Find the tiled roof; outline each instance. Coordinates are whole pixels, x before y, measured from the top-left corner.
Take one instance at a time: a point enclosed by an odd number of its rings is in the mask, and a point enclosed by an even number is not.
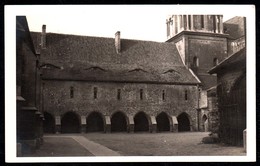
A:
[[[164,43],[148,41],[135,40],[121,39],[121,52],[117,55],[115,47],[115,42],[113,38],[94,37],[47,33],[46,38],[46,49],[41,49],[41,61],[43,68],[43,78],[48,79],[69,79],[86,80],[107,81],[140,82],[150,82],[173,83],[196,84],[199,82],[182,63],[180,56],[175,45],[171,43]],[[32,32],[35,45],[37,45],[37,39],[39,42],[40,33]]]

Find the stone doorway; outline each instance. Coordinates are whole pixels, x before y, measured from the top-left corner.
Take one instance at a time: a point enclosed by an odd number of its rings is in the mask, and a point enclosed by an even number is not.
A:
[[[104,122],[102,114],[98,112],[93,112],[89,114],[86,120],[86,132],[104,132]]]
[[[208,130],[208,119],[206,115],[203,115],[202,120],[203,125],[202,123],[203,127],[203,129],[202,127],[203,131],[207,132]]]
[[[186,131],[190,131],[190,121],[188,117],[187,113],[182,113],[177,117],[178,123],[178,130],[179,132]]]
[[[149,122],[145,113],[144,112],[141,112],[137,113],[134,117],[134,131],[137,132],[149,131]]]
[[[80,122],[79,117],[76,113],[72,112],[68,112],[64,114],[61,120],[61,133],[79,133],[80,129]]]
[[[46,133],[55,133],[55,120],[53,116],[49,113],[48,112],[44,112],[44,118],[45,120],[43,122],[43,132]]]
[[[156,118],[157,126],[157,131],[160,132],[166,131],[170,131],[170,124],[168,116],[165,112],[161,112]]]

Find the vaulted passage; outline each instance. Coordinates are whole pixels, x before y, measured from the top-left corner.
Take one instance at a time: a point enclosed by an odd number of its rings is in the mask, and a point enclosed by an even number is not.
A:
[[[87,125],[86,126],[86,132],[103,132],[104,130],[104,123],[103,118],[101,113],[96,112],[92,112],[87,118],[86,121]]]
[[[190,122],[187,114],[185,113],[180,114],[177,118],[178,122],[178,130],[179,132],[186,131],[190,131]]]
[[[166,131],[170,131],[170,124],[169,119],[166,113],[164,112],[160,113],[156,118],[157,126],[157,131],[159,132]]]
[[[149,131],[149,123],[146,115],[144,114],[146,113],[140,112],[136,114],[134,118],[134,131],[136,132],[145,131]]]
[[[127,130],[127,126],[126,117],[123,113],[119,112],[118,112],[114,114],[113,115],[111,119],[111,131],[114,132],[126,132]]]
[[[61,120],[61,133],[79,133],[80,129],[80,123],[79,118],[77,114],[73,112],[66,112],[68,113],[64,114]]]
[[[45,120],[43,122],[43,132],[46,133],[55,133],[55,120],[54,118],[50,113],[44,112],[44,118]]]

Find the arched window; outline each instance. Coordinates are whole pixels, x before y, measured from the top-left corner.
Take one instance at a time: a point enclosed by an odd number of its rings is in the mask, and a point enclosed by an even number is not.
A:
[[[213,66],[219,65],[217,64],[219,63],[218,58],[214,58],[213,61]]]
[[[193,66],[195,67],[199,67],[199,58],[195,56],[193,59]]]

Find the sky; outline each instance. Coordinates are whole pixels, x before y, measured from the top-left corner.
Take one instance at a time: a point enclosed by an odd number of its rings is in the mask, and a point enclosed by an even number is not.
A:
[[[24,6],[18,7],[18,14],[21,7],[21,13],[26,15],[30,30],[33,31],[40,32],[43,24],[46,24],[46,31],[56,33],[71,34],[87,36],[113,37],[117,30],[121,32],[121,37],[127,39],[133,39],[153,41],[163,42],[166,41],[166,19],[169,15],[176,14],[222,14],[224,21],[235,16],[244,16],[247,14],[238,6],[219,6],[213,5],[209,6],[167,5],[76,5],[52,6],[47,5],[43,6]]]

